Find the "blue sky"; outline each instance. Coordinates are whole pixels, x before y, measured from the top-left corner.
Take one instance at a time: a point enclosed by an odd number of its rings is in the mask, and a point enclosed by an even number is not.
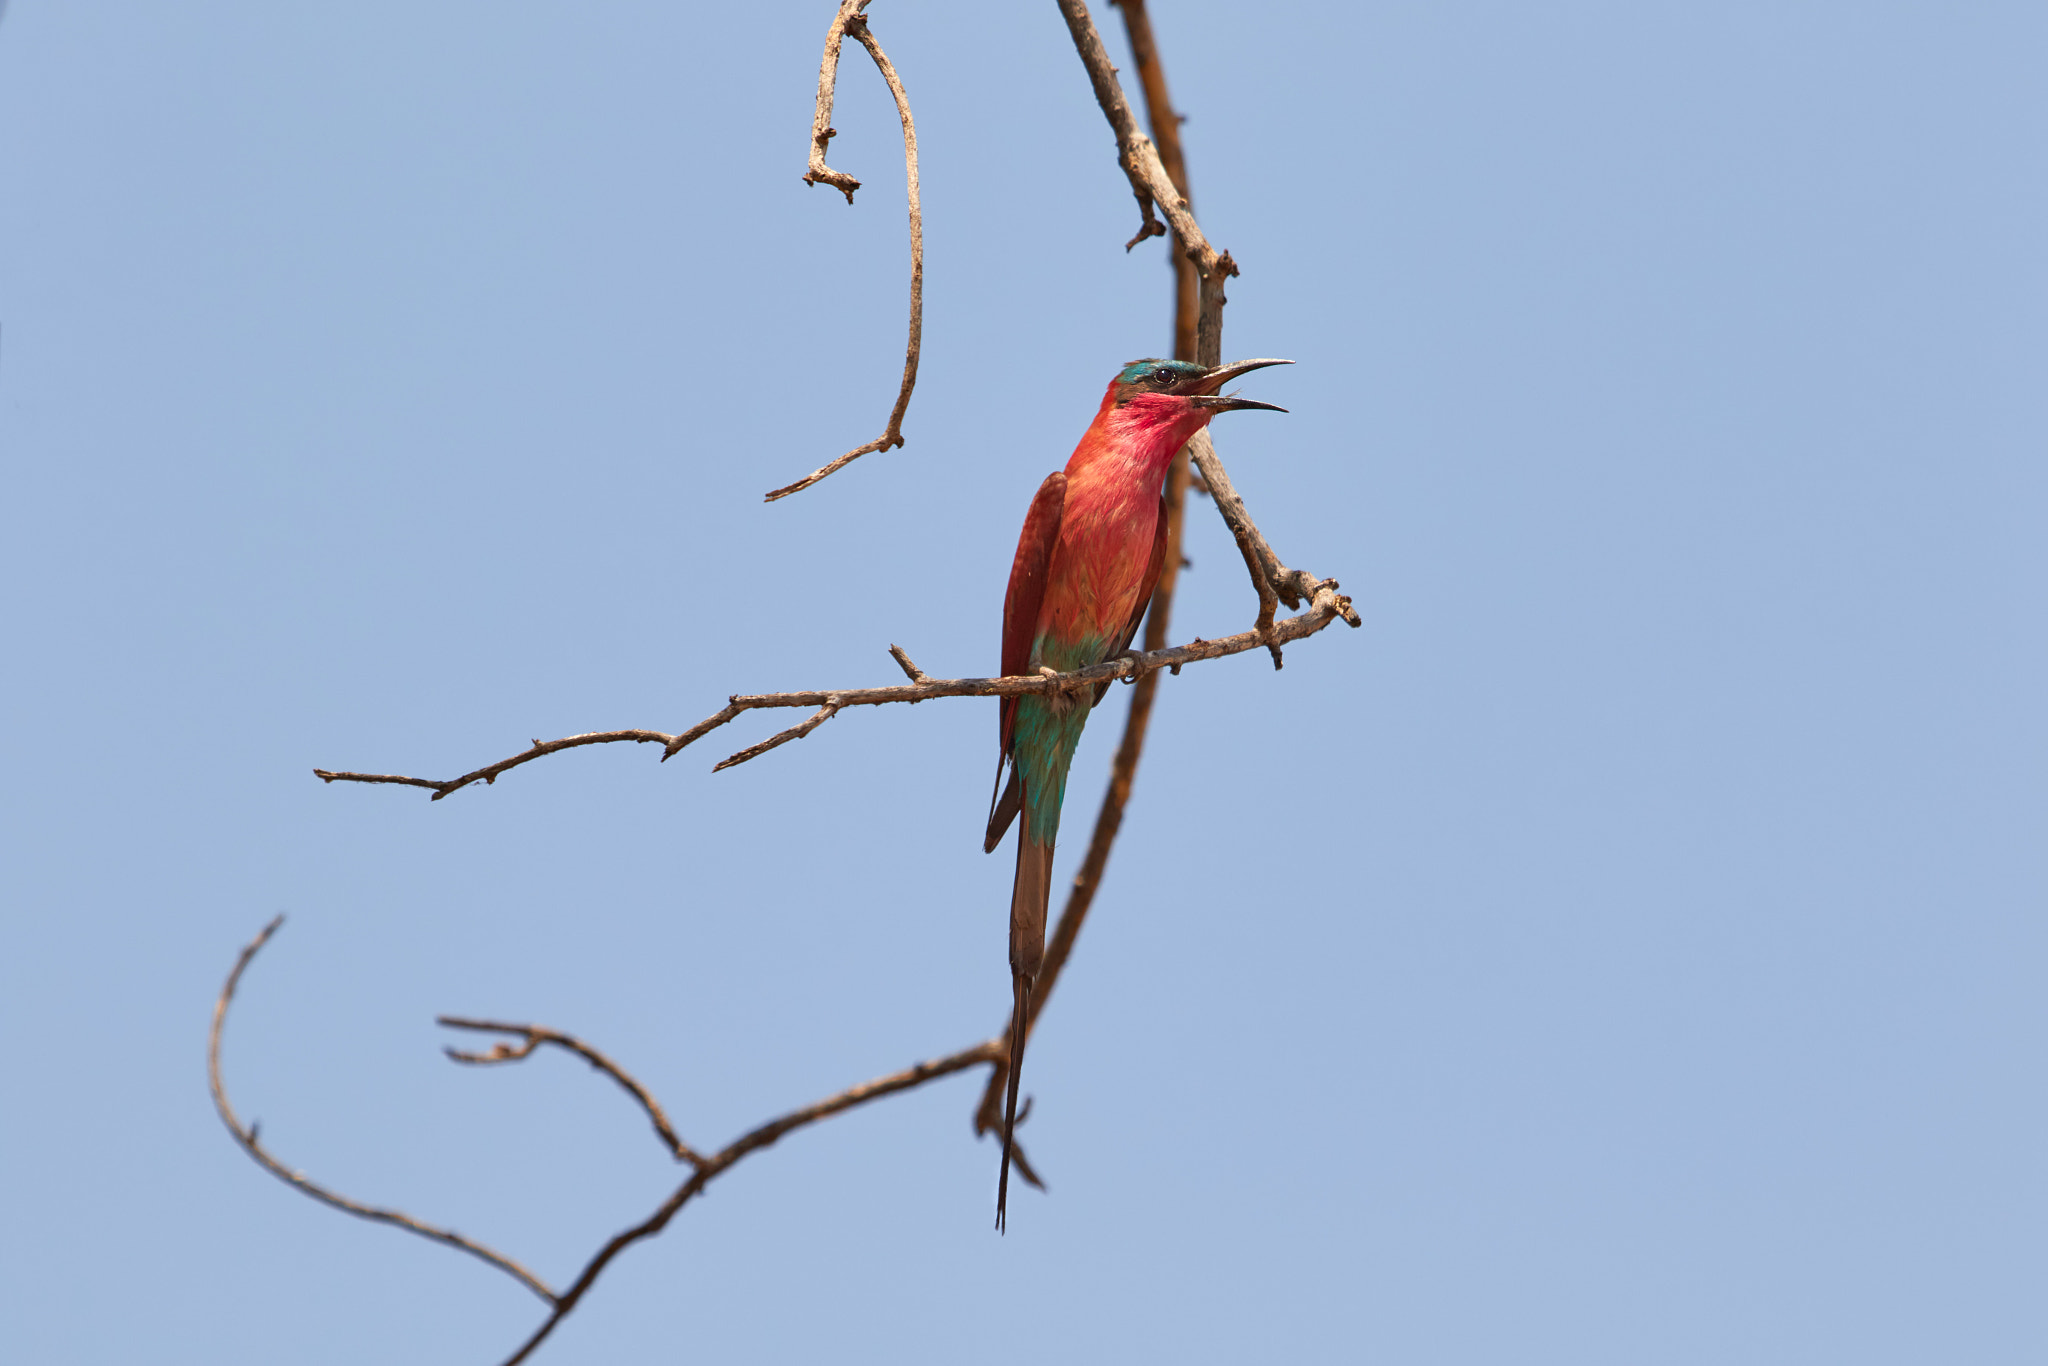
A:
[[[1280,554],[1353,592],[1366,627],[1169,678],[1103,897],[1031,1053],[1029,1151],[1052,1185],[989,1230],[996,1152],[968,1129],[978,1082],[957,1078],[784,1140],[615,1267],[540,1360],[1350,1360],[1399,1363],[2035,1362],[2048,1350],[2044,1058],[2048,267],[2041,9],[2001,4],[1160,4],[1154,5],[1204,227],[1237,258],[1225,352],[1295,357],[1254,389],[1292,412],[1220,421],[1219,449]],[[900,366],[906,257],[894,109],[864,57],[848,55],[832,162],[868,183],[854,207],[801,181],[825,5],[17,1],[0,24],[0,386],[5,726],[1,1301],[13,1351],[30,1361],[496,1361],[537,1321],[527,1293],[467,1258],[318,1208],[255,1170],[222,1133],[203,1089],[207,1013],[235,950],[276,911],[291,919],[246,982],[226,1054],[235,1100],[289,1165],[492,1242],[558,1282],[679,1180],[621,1097],[565,1058],[466,1072],[440,1059],[440,1011],[537,1020],[590,1038],[645,1078],[700,1147],[831,1091],[986,1036],[1003,1021],[1009,858],[980,854],[994,704],[956,701],[843,716],[800,744],[714,778],[709,764],[774,727],[743,719],[714,751],[580,750],[453,797],[321,786],[314,766],[453,774],[547,736],[629,725],[679,730],[739,691],[891,682],[893,641],[935,675],[993,671],[1003,577],[1030,491],[1064,459],[1116,366],[1167,342],[1162,246],[1125,253],[1133,206],[1055,7],[876,2],[872,14],[920,119],[928,239],[926,349],[907,445],[772,507],[759,496],[880,430]],[[1221,522],[1195,506],[1176,637],[1242,630],[1256,610]],[[1070,797],[1085,830],[1122,717],[1114,696],[1085,738]]]

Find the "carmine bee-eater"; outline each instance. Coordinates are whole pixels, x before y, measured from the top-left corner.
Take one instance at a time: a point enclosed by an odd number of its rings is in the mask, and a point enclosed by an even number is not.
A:
[[[1019,541],[1005,599],[1001,662],[1003,676],[1080,669],[1124,653],[1135,636],[1161,572],[1167,540],[1162,481],[1177,451],[1218,413],[1241,409],[1286,410],[1217,393],[1231,379],[1255,369],[1292,362],[1258,358],[1210,368],[1186,361],[1147,359],[1128,363],[1110,383],[1096,415],[1063,471],[1048,475],[1032,501]],[[996,1225],[1003,1228],[1031,990],[1043,961],[1052,864],[1068,770],[1090,710],[1108,688],[1104,682],[1086,699],[1072,692],[1002,698],[1000,716],[999,799],[992,801],[984,849],[992,851],[1022,811],[1009,931],[1014,1008]],[[1010,768],[1009,785],[1002,787],[1003,765]]]

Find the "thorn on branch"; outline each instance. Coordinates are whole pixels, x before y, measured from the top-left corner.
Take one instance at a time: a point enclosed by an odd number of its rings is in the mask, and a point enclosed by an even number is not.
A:
[[[1142,201],[1144,218],[1140,228],[1136,235],[1125,244],[1124,249],[1127,254],[1137,245],[1153,237],[1167,235],[1167,228],[1152,213],[1149,201]]]
[[[893,643],[889,647],[889,652],[913,683],[925,683],[931,681],[925,673],[915,665],[906,652]]]

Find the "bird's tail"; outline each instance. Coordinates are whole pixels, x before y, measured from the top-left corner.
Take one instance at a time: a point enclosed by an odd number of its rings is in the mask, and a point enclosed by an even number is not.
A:
[[[1053,842],[1038,843],[1029,810],[1025,811],[1020,832],[1011,912],[1010,955],[1013,977],[1013,1015],[996,1226],[1001,1231],[1005,1225],[1008,1176],[1011,1168],[1022,1064],[1028,1032],[1032,989],[1043,962],[1054,847]]]

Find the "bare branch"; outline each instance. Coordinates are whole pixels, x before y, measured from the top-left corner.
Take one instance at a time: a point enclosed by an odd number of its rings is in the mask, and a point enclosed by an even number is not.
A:
[[[679,735],[639,729],[589,733],[536,744],[518,754],[450,780],[314,769],[321,780],[418,786],[431,790],[436,800],[477,781],[492,782],[501,773],[550,754],[585,745],[624,742],[664,744],[664,760],[747,710],[816,707],[816,716],[714,766],[716,772],[807,734],[843,708],[917,702],[944,697],[994,697],[1078,691],[1106,681],[1140,679],[1163,668],[1177,673],[1181,665],[1229,656],[1270,644],[1286,644],[1318,633],[1334,618],[1350,613],[1350,599],[1336,593],[1337,582],[1319,580],[1308,612],[1274,623],[1267,634],[1254,630],[1214,640],[1197,639],[1187,645],[1124,655],[1073,672],[991,678],[925,679],[920,682],[861,689],[733,695],[726,707]]]
[[[1136,241],[1166,231],[1152,219],[1151,206],[1155,204],[1166,216],[1168,225],[1205,279],[1216,274],[1236,274],[1227,253],[1219,253],[1210,245],[1192,215],[1190,203],[1169,174],[1153,141],[1141,131],[1117,80],[1117,73],[1083,0],[1057,0],[1098,101],[1117,138],[1120,159],[1146,221]]]
[[[829,26],[820,68],[808,171],[802,179],[809,184],[824,183],[840,189],[850,206],[861,181],[831,169],[825,163],[827,145],[838,131],[830,126],[843,39],[848,23],[862,12],[872,0],[843,0]]]
[[[911,681],[920,683],[929,681],[928,675],[918,668],[902,648],[892,643],[888,650]]]
[[[820,72],[807,183],[828,183],[842,190],[850,206],[859,181],[829,168],[824,161],[826,145],[836,131],[829,126],[843,34],[852,34],[867,50],[890,89],[898,110],[904,139],[911,260],[910,311],[904,371],[896,402],[881,436],[838,457],[803,478],[767,493],[763,501],[772,502],[810,487],[865,454],[905,445],[901,427],[914,389],[921,351],[923,245],[921,203],[916,135],[908,99],[898,75],[870,29],[863,12],[870,0],[842,0],[829,29]]]
[[[745,762],[792,740],[803,738],[840,711],[840,703],[829,700],[816,714],[803,723],[785,730],[767,740],[745,749],[714,765],[713,772],[718,772]]]
[[[1165,647],[1178,570],[1189,461],[1176,459],[1167,482],[1168,554],[1146,625],[1145,650],[1070,673],[998,678],[932,679],[894,644],[889,649],[909,685],[854,690],[733,695],[727,706],[678,735],[639,729],[593,733],[547,742],[456,779],[442,780],[316,770],[321,779],[428,787],[435,799],[548,754],[589,744],[661,741],[664,760],[750,709],[815,707],[812,717],[720,762],[714,773],[806,735],[845,708],[957,696],[1007,696],[1078,691],[1118,677],[1137,686],[1090,846],[1051,940],[1025,1029],[1032,1028],[1072,950],[1105,871],[1146,736],[1160,670],[1265,647],[1280,667],[1282,645],[1314,634],[1339,617],[1356,628],[1361,620],[1336,582],[1285,567],[1257,529],[1204,432],[1187,450],[1241,551],[1261,603],[1254,629],[1220,640]],[[1117,136],[1120,157],[1141,210],[1141,230],[1129,245],[1168,232],[1153,210],[1164,212],[1176,245],[1175,356],[1218,365],[1225,281],[1238,272],[1229,254],[1211,248],[1193,217],[1173,115],[1142,0],[1121,0],[1158,145],[1138,130],[1083,0],[1058,0],[1104,112]],[[543,1342],[620,1252],[661,1232],[685,1204],[734,1163],[796,1129],[866,1103],[981,1064],[991,1069],[975,1125],[983,1132],[1000,1123],[994,1104],[1007,1078],[1010,1030],[967,1049],[855,1087],[757,1127],[709,1157],[683,1144],[650,1092],[601,1053],[569,1035],[537,1026],[442,1016],[443,1025],[511,1036],[480,1053],[446,1050],[457,1061],[478,1064],[518,1061],[548,1043],[579,1055],[635,1097],[670,1153],[695,1169],[651,1216],[608,1241],[560,1295],[526,1278],[551,1306],[548,1317],[505,1364],[522,1362]],[[904,131],[913,260],[911,319],[904,380],[885,434],[767,498],[771,501],[809,486],[867,452],[904,445],[900,427],[915,380],[921,332],[922,239],[914,128],[902,85],[864,22],[868,0],[843,0],[827,33],[807,182],[834,185],[851,199],[860,182],[824,164],[842,37],[851,32],[868,50],[895,96]],[[218,1005],[210,1054],[217,1104],[236,1138],[277,1175],[306,1187],[262,1153],[233,1117],[218,1080],[218,1039],[228,1000],[246,963],[277,926],[274,921],[240,958]],[[520,1276],[516,1266],[459,1238],[383,1211],[369,1211],[311,1187],[307,1192],[347,1210],[450,1242]],[[1043,1185],[1019,1151],[1013,1157],[1024,1180]],[[1302,614],[1275,621],[1282,600]]]
[[[1120,161],[1143,208],[1154,202],[1165,212],[1178,245],[1199,275],[1199,305],[1195,359],[1206,366],[1221,364],[1221,334],[1226,280],[1240,272],[1228,252],[1218,252],[1206,239],[1193,215],[1191,203],[1167,170],[1157,146],[1139,129],[1084,0],[1057,0],[1098,101],[1116,137]],[[1322,579],[1284,567],[1258,530],[1233,489],[1206,431],[1189,443],[1191,455],[1234,538],[1246,555],[1261,602],[1259,628],[1263,635],[1273,620],[1269,594],[1293,608],[1314,598]],[[1142,2],[1125,8],[1127,23],[1133,23],[1133,47],[1142,68],[1158,64]],[[1362,623],[1346,601],[1340,614],[1354,628]],[[1279,667],[1278,640],[1265,639]],[[1163,105],[1163,74],[1157,83]]]
[[[451,1060],[468,1065],[487,1065],[524,1060],[540,1045],[551,1044],[577,1055],[595,1069],[609,1076],[636,1101],[646,1114],[661,1141],[675,1159],[701,1167],[706,1159],[679,1138],[658,1102],[643,1085],[597,1049],[574,1037],[542,1026],[500,1022],[445,1015],[437,1017],[437,1023],[449,1028],[520,1036],[524,1042],[514,1045],[499,1041],[483,1052],[471,1052],[445,1046],[443,1051]]]
[[[635,1243],[660,1234],[681,1209],[719,1175],[746,1156],[770,1146],[790,1132],[867,1103],[997,1059],[1004,1045],[992,1040],[850,1088],[818,1102],[758,1126],[702,1162],[688,1179],[647,1219],[613,1237],[589,1261],[573,1283],[557,1297],[547,1318],[503,1366],[515,1366],[528,1358],[577,1304],[614,1258]]]
[[[1124,24],[1145,99],[1148,125],[1165,173],[1192,214],[1191,192],[1180,135],[1181,116],[1173,108],[1144,0],[1111,0],[1122,12]],[[1168,256],[1175,273],[1175,292],[1173,358],[1192,361],[1198,360],[1198,273],[1182,242]]]
[[[328,784],[337,781],[409,785],[434,789],[433,801],[474,782],[494,783],[496,776],[507,770],[546,755],[581,746],[626,741],[672,743],[680,738],[662,732],[639,730],[623,730],[581,734],[547,742],[535,740],[529,749],[507,759],[445,782],[392,775],[377,775],[314,769],[315,774]],[[703,723],[686,736],[684,743],[738,715],[738,708],[728,708]]]
[[[523,1361],[576,1306],[610,1261],[632,1244],[660,1233],[677,1212],[719,1175],[749,1155],[769,1147],[789,1133],[860,1106],[976,1066],[997,1063],[1006,1044],[993,1039],[851,1087],[755,1127],[715,1153],[704,1156],[680,1140],[652,1093],[602,1053],[573,1036],[540,1026],[449,1016],[437,1020],[446,1027],[519,1037],[520,1044],[499,1043],[481,1053],[444,1049],[455,1061],[481,1065],[522,1060],[548,1043],[572,1052],[612,1078],[640,1104],[671,1154],[695,1170],[649,1218],[610,1239],[589,1261],[570,1287],[557,1294],[517,1263],[458,1234],[421,1223],[399,1212],[360,1205],[285,1168],[258,1142],[254,1126],[243,1127],[232,1108],[222,1081],[219,1056],[227,1011],[246,968],[284,921],[280,914],[241,951],[216,1002],[208,1044],[209,1081],[217,1111],[238,1144],[270,1173],[317,1200],[371,1221],[389,1224],[463,1250],[516,1278],[551,1307],[547,1319],[507,1361],[506,1366]]]
[[[559,1312],[559,1299],[544,1282],[513,1260],[451,1230],[425,1224],[399,1211],[369,1206],[348,1199],[307,1178],[302,1172],[288,1169],[260,1144],[256,1125],[243,1126],[235,1114],[225,1090],[220,1063],[220,1049],[228,1009],[245,969],[284,921],[283,914],[271,920],[241,952],[216,1001],[208,1043],[208,1076],[213,1099],[219,1116],[244,1151],[265,1170],[309,1197],[365,1220],[392,1225],[431,1240],[457,1248],[507,1273]]]

